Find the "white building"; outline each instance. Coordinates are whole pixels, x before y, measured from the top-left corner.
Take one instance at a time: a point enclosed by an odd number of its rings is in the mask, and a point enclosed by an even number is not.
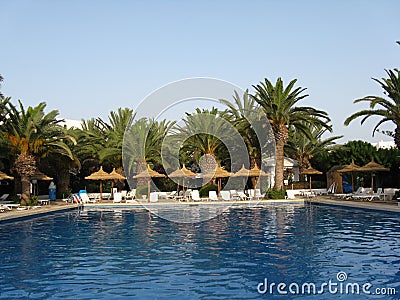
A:
[[[78,120],[67,119],[63,119],[63,121],[59,123],[60,125],[66,127],[64,128],[69,129],[73,127],[78,129],[82,129],[82,121]]]
[[[263,161],[263,169],[268,173],[270,173],[269,180],[269,186],[274,186],[275,180],[274,175],[275,177],[275,170],[276,162],[275,157],[271,157],[273,158],[268,158],[264,160]],[[287,157],[284,157],[284,169],[292,169],[293,179],[293,181],[299,181],[299,168],[298,161]]]
[[[384,141],[382,140],[376,143],[370,143],[378,149],[388,149],[395,148],[396,146],[394,142],[395,141]]]

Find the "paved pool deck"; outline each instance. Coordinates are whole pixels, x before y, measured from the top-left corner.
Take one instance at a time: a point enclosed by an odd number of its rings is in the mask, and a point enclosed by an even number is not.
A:
[[[397,202],[391,201],[356,201],[337,199],[327,196],[307,199],[305,198],[270,200],[231,201],[200,201],[180,202],[162,199],[159,202],[151,203],[139,200],[132,203],[114,203],[111,201],[104,201],[101,203],[88,203],[83,205],[84,208],[89,208],[93,209],[98,208],[138,209],[143,208],[177,206],[183,207],[188,206],[238,206],[246,207],[276,205],[288,204],[295,205],[303,205],[308,202],[310,203],[335,206],[383,211],[400,213],[400,207]],[[70,204],[60,201],[54,201],[50,205],[46,205],[33,209],[19,210],[15,209],[0,214],[0,222],[2,221],[43,215],[55,212],[78,209],[80,205],[74,204]]]

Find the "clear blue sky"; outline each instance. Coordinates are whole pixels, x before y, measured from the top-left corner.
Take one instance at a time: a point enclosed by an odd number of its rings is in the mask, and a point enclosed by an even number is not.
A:
[[[356,139],[373,141],[390,139],[378,133],[375,138],[370,137],[375,120],[368,121],[362,128],[357,120],[349,127],[342,126],[344,119],[352,113],[366,106],[362,104],[352,104],[353,100],[370,94],[383,95],[380,87],[370,77],[385,77],[384,69],[400,68],[400,46],[394,42],[400,39],[400,0],[362,1],[349,0],[335,1],[277,1],[89,1],[63,1],[59,0],[39,1],[0,0],[0,73],[4,78],[2,93],[16,100],[20,98],[26,106],[46,101],[49,109],[59,109],[61,117],[72,119],[98,117],[107,118],[110,111],[122,107],[135,107],[150,92],[172,81],[190,77],[212,77],[229,81],[245,89],[267,78],[274,82],[280,76],[287,82],[297,77],[299,86],[307,88],[308,97],[300,104],[326,110],[333,121],[335,135],[345,135],[341,142]]]

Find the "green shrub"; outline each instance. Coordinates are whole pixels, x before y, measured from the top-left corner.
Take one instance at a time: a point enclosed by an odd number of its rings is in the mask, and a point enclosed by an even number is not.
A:
[[[138,186],[136,190],[136,197],[138,198],[144,196],[142,195],[146,195],[147,197],[148,191],[148,187],[146,186]]]
[[[200,197],[208,197],[209,193],[209,191],[216,191],[218,190],[218,186],[214,184],[208,184],[210,185],[203,186],[199,191]]]
[[[268,198],[271,199],[285,199],[285,195],[286,191],[285,189],[278,190],[273,188],[270,188],[267,193]]]
[[[39,200],[38,196],[32,195],[27,203],[28,206],[34,206],[38,205],[38,198]]]

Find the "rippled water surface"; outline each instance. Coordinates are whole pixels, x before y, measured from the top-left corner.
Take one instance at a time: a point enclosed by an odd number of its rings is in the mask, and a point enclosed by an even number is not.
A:
[[[370,283],[373,291],[377,287],[389,287],[397,289],[397,296],[374,296],[370,298],[400,299],[400,215],[358,210],[335,209],[331,207],[278,205],[264,208],[234,208],[209,221],[193,224],[177,224],[157,217],[144,210],[91,210],[66,212],[28,220],[0,224],[0,299],[188,299],[265,299],[273,297],[282,298],[277,292],[262,294],[258,293],[257,286],[266,279],[268,283],[296,283],[313,282],[318,286],[330,280],[339,284],[337,277],[338,272],[346,272],[347,282]],[[291,295],[290,298],[324,299],[365,299],[366,295],[329,294],[326,289],[323,295]],[[191,207],[191,213],[199,208]]]

